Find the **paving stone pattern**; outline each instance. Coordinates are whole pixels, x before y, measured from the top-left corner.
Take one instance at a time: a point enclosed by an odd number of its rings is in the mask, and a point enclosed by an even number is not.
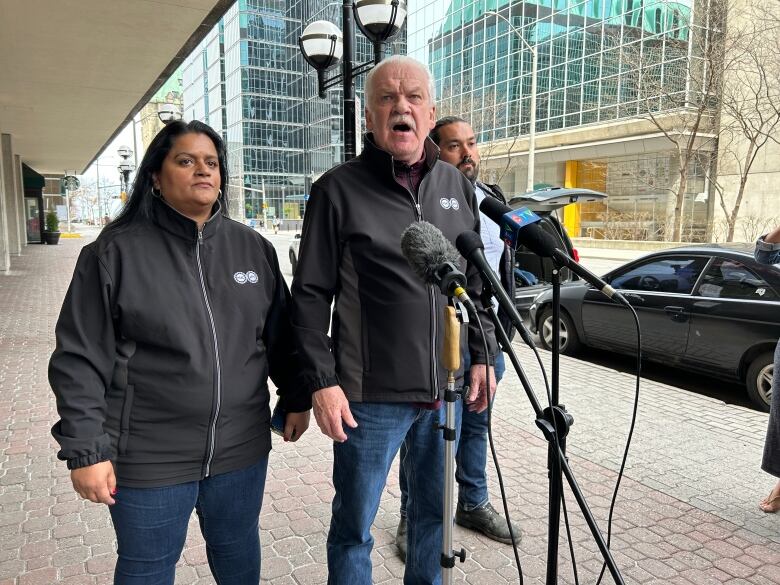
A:
[[[774,481],[758,469],[767,416],[652,382],[643,382],[635,436],[614,515],[611,549],[627,584],[780,584],[780,517],[761,514],[756,505]],[[61,240],[59,247],[28,246],[21,257],[12,258],[13,271],[0,278],[0,585],[86,585],[111,583],[116,550],[106,507],[81,501],[72,490],[65,465],[55,459],[56,445],[48,432],[56,417],[54,400],[46,380],[46,364],[53,347],[53,327],[80,248],[89,240]],[[314,426],[297,444],[274,443],[262,519],[263,583],[308,585],[327,582],[326,539],[330,515],[332,455],[330,445]],[[634,385],[630,375],[564,357],[561,369],[561,398],[575,417],[567,448],[572,468],[597,520],[605,526],[633,403]],[[547,540],[547,496],[546,445],[534,424],[531,409],[515,374],[510,373],[502,384],[493,415],[493,433],[512,517],[524,530],[519,552],[526,584],[545,583]],[[492,585],[519,582],[511,549],[456,526],[455,543],[466,548],[470,557],[455,570],[455,583]],[[400,499],[395,465],[375,523],[374,583],[402,584],[403,567],[393,544]],[[580,583],[594,583],[601,568],[599,552],[568,488],[565,496]],[[212,584],[203,543],[194,518],[177,572],[176,584]],[[575,583],[564,528],[560,540],[559,583]],[[518,348],[524,367],[543,403],[542,381],[529,349]],[[491,490],[493,505],[500,507],[499,489],[491,466]],[[287,261],[286,238],[278,237],[279,260]],[[601,583],[613,583],[608,573]]]

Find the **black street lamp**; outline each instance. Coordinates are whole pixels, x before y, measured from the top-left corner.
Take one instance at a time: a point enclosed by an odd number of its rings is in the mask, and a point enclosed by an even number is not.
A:
[[[304,30],[299,40],[299,46],[304,59],[317,71],[319,96],[325,99],[327,90],[341,84],[343,88],[344,111],[343,118],[344,161],[354,158],[356,151],[356,116],[354,78],[368,71],[382,59],[383,45],[397,35],[403,25],[407,13],[406,0],[343,0],[342,11],[344,34],[333,23],[323,20],[312,22]],[[354,22],[374,46],[374,59],[354,66]],[[326,72],[342,60],[342,72],[326,79]]]

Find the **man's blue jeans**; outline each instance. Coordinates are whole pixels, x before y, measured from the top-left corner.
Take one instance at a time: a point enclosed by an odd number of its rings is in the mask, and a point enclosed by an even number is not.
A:
[[[327,545],[329,585],[370,585],[372,581],[371,552],[374,544],[370,529],[376,515],[391,464],[402,443],[406,446],[406,455],[401,462],[406,474],[408,485],[407,513],[409,522],[407,559],[404,578],[404,585],[437,585],[441,583],[440,555],[442,538],[443,476],[443,434],[433,425],[440,424],[441,409],[427,410],[408,403],[350,403],[350,409],[359,426],[354,429],[344,427],[348,438],[344,443],[334,443],[333,483],[336,491],[332,506],[332,516]]]
[[[481,413],[470,412],[465,400],[461,400],[455,404],[456,422],[456,480],[458,484],[458,503],[465,510],[469,511],[486,504],[489,500],[486,475],[488,430],[488,414],[486,410]],[[399,475],[401,494],[401,516],[407,516],[407,480],[403,466],[401,466]],[[496,358],[494,368],[497,385],[505,374],[504,352],[500,352]],[[464,371],[468,372],[470,368],[470,357],[467,353],[463,356]],[[403,460],[404,454],[403,447],[400,454]]]
[[[217,585],[245,585],[258,584],[260,580],[260,548],[258,528],[268,461],[266,457],[255,465],[236,471],[209,477],[203,480],[159,488],[133,488],[120,486],[115,497],[116,503],[109,507],[118,542],[118,558],[114,579],[115,585],[173,585],[175,577],[175,566],[182,552],[186,537],[188,522],[193,508],[197,511],[201,530],[205,540],[208,562]]]

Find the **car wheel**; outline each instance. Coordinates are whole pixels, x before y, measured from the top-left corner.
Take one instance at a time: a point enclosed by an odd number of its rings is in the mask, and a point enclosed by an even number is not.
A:
[[[753,360],[748,368],[746,378],[746,383],[747,393],[753,405],[765,412],[769,412],[772,396],[772,387],[774,363],[774,359],[773,352],[767,352],[760,355]]]
[[[582,345],[578,337],[575,327],[571,318],[565,311],[561,310],[560,317],[560,350],[562,354],[569,355],[573,355],[577,353]],[[547,307],[542,313],[539,319],[538,325],[538,329],[542,347],[548,351],[552,349],[553,333],[553,315],[552,308]]]
[[[293,275],[294,274],[297,266],[297,260],[296,255],[293,250],[289,250],[289,258],[292,270]]]

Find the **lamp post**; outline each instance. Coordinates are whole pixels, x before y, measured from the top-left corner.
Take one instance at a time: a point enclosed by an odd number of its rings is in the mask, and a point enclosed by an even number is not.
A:
[[[494,16],[502,19],[518,37],[526,48],[531,52],[532,57],[531,95],[528,158],[527,187],[525,192],[532,192],[534,188],[535,148],[537,80],[538,50],[524,39],[521,32],[505,17],[497,12],[493,11],[485,11],[485,16]]]
[[[158,106],[158,117],[163,124],[166,125],[174,121],[182,120],[182,113],[180,109],[176,104],[168,103],[163,103]]]
[[[344,100],[343,121],[344,161],[354,158],[356,151],[356,115],[354,78],[368,71],[381,60],[384,43],[390,40],[400,31],[407,13],[405,0],[343,0],[342,7],[344,34],[331,22],[323,20],[312,22],[304,29],[299,39],[299,47],[304,58],[317,72],[319,97],[325,99],[327,90],[342,83]],[[374,59],[354,66],[354,22],[374,46]],[[342,60],[342,72],[326,79],[326,72]]]
[[[127,160],[133,155],[133,150],[126,146],[120,146],[117,151],[117,153],[121,159],[118,168],[120,176],[121,192],[120,198],[123,203],[126,201],[129,188],[129,180],[130,174],[134,169],[134,165]]]

